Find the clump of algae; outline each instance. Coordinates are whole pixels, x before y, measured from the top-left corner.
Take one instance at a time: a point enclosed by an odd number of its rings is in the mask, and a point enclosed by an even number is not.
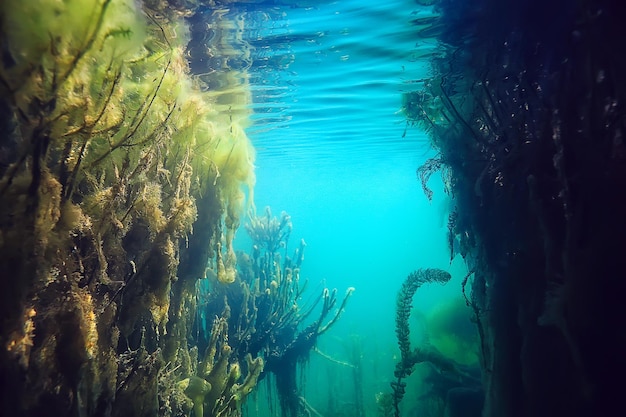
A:
[[[250,99],[245,74],[216,74],[224,91],[209,91],[190,73],[185,57],[188,34],[182,12],[156,11],[134,0],[4,0],[0,6],[0,32],[2,55],[0,62],[0,115],[5,121],[0,132],[0,268],[3,272],[0,283],[0,365],[17,383],[7,394],[24,399],[15,402],[14,414],[35,413],[52,391],[60,408],[90,414],[97,403],[111,403],[116,416],[135,407],[154,406],[155,401],[133,397],[135,384],[155,382],[163,363],[190,363],[185,341],[191,326],[188,312],[194,308],[194,285],[210,256],[222,261],[224,282],[232,281],[236,259],[231,245],[247,196],[252,196],[254,151],[244,131],[247,114],[240,105]],[[125,354],[144,373],[124,374],[119,354]]]

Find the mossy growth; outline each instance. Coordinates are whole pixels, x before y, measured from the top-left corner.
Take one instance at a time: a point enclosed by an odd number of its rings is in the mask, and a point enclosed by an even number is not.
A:
[[[200,417],[204,417],[204,402],[205,396],[211,391],[211,384],[204,379],[196,376],[192,376],[185,379],[179,383],[181,388],[184,392],[192,401],[194,405],[194,416]]]
[[[56,364],[63,345],[43,345],[55,332],[64,334],[63,323],[47,331],[44,321],[81,311],[89,298],[89,321],[103,326],[79,326],[80,339],[95,342],[85,343],[77,367],[88,386],[80,385],[81,401],[58,398],[58,408],[77,414],[94,414],[96,404],[108,404],[122,388],[114,385],[140,386],[133,378],[158,378],[160,363],[179,363],[188,355],[186,343],[194,306],[193,281],[202,277],[197,274],[179,275],[179,271],[205,270],[207,258],[221,259],[226,272],[234,271],[236,259],[231,243],[248,195],[252,198],[254,151],[244,131],[247,113],[243,105],[250,98],[245,74],[218,75],[222,90],[206,90],[199,79],[191,76],[185,54],[188,35],[183,16],[194,11],[157,10],[134,0],[103,0],[25,1],[7,0],[0,3],[0,32],[2,55],[0,62],[0,115],[5,121],[0,137],[0,270],[14,273],[1,275],[0,291],[0,367],[10,370],[10,377],[20,381],[6,395],[24,398],[6,413],[26,415],[41,406],[38,399],[55,390],[77,393],[76,373]],[[117,353],[141,348],[149,353],[134,366],[151,372],[114,376]],[[46,368],[58,372],[62,387],[36,386],[41,394],[29,396],[40,371]],[[162,349],[169,339],[176,339],[175,349]],[[35,369],[29,357],[44,358]],[[26,315],[30,310],[47,314]],[[192,239],[195,232],[204,239]],[[4,349],[21,343],[20,348]],[[153,360],[150,366],[139,362]]]
[[[179,235],[189,232],[195,218],[194,197],[203,192],[208,182],[218,182],[222,206],[226,214],[227,247],[237,226],[243,198],[242,184],[251,188],[254,182],[252,168],[254,153],[239,120],[235,120],[217,102],[221,92],[203,92],[189,75],[184,53],[187,38],[185,26],[178,22],[169,22],[151,15],[146,19],[131,0],[93,0],[89,6],[77,0],[51,4],[45,1],[24,3],[9,0],[4,2],[3,37],[8,45],[1,71],[3,91],[8,96],[20,127],[21,137],[17,138],[16,161],[9,167],[2,184],[5,189],[36,155],[47,166],[62,189],[63,199],[84,202],[82,209],[98,222],[97,229],[104,233],[112,227],[125,234],[135,218],[143,218],[154,235],[164,230]],[[245,85],[229,85],[230,90],[243,89]]]
[[[230,345],[228,339],[230,309],[227,304],[221,316],[215,319],[211,328],[211,338],[205,350],[202,359],[197,365],[197,375],[190,376],[182,380],[177,384],[179,391],[183,391],[185,395],[193,402],[194,417],[210,416],[215,417],[241,416],[241,407],[247,396],[253,391],[264,368],[265,363],[261,355],[252,360],[252,356],[249,352],[244,356],[245,364],[243,370]]]
[[[461,298],[437,305],[437,307],[427,315],[425,324],[428,332],[428,339],[431,345],[448,358],[459,364],[470,366],[478,366],[479,340],[476,324],[471,321],[472,312]]]

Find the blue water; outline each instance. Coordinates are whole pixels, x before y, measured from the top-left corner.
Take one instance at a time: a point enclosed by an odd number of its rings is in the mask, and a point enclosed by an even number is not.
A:
[[[441,304],[458,300],[465,267],[457,259],[451,264],[447,246],[446,223],[450,203],[437,176],[430,181],[436,197],[429,203],[414,172],[425,160],[433,155],[427,135],[416,127],[408,125],[401,111],[401,93],[419,88],[420,80],[429,75],[428,57],[437,52],[436,40],[418,36],[419,27],[411,23],[413,19],[433,16],[433,8],[416,6],[414,1],[378,1],[344,0],[340,2],[317,2],[303,8],[293,5],[248,9],[242,15],[246,22],[244,41],[251,45],[250,81],[253,93],[253,121],[248,133],[257,151],[254,199],[259,214],[269,205],[276,216],[285,210],[293,218],[291,245],[294,249],[301,237],[308,243],[301,274],[314,284],[321,283],[342,293],[352,285],[356,290],[342,319],[321,341],[319,348],[339,360],[350,361],[350,350],[357,344],[363,359],[363,393],[368,415],[375,415],[375,393],[388,391],[395,361],[399,355],[394,330],[395,297],[406,275],[417,268],[436,267],[450,271],[455,279],[445,288],[425,288],[415,298],[416,311],[426,315]],[[351,386],[350,372],[345,373],[345,385],[340,382],[337,365],[313,354],[306,376],[307,398],[313,407],[324,409],[330,383]],[[236,240],[236,248],[249,251],[251,243],[241,227]]]

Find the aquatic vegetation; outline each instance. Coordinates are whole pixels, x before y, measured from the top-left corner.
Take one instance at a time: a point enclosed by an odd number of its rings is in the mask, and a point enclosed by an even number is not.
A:
[[[434,368],[433,375],[437,375],[437,378],[431,377],[433,390],[441,388],[441,394],[430,393],[432,398],[438,397],[441,401],[441,405],[445,405],[447,392],[456,387],[474,386],[479,385],[477,377],[472,374],[470,369],[466,369],[452,358],[445,356],[435,346],[427,344],[411,349],[409,318],[412,307],[412,300],[415,293],[422,285],[429,283],[436,283],[445,284],[451,279],[451,275],[443,270],[435,269],[421,269],[409,274],[398,293],[396,304],[396,334],[401,354],[400,360],[396,364],[394,374],[395,380],[391,384],[394,393],[380,393],[377,397],[378,411],[381,416],[400,416],[400,404],[406,392],[406,385],[404,381],[413,371],[416,365],[420,363],[428,363]]]
[[[270,207],[266,207],[265,216],[252,216],[249,223],[245,225],[245,229],[252,239],[254,243],[265,249],[270,253],[274,253],[279,249],[280,245],[288,243],[288,239],[292,229],[291,218],[287,213],[282,212],[280,219],[272,216]]]
[[[400,291],[398,294],[396,304],[396,335],[401,354],[401,360],[396,364],[396,368],[394,374],[397,380],[391,384],[394,392],[394,408],[395,416],[399,417],[399,404],[403,397],[405,392],[405,384],[402,380],[411,374],[414,366],[418,363],[428,359],[424,352],[419,349],[411,350],[410,343],[410,335],[409,318],[412,307],[412,300],[415,293],[419,287],[425,283],[434,282],[445,283],[451,279],[450,274],[444,271],[435,269],[429,269],[425,270],[419,270],[410,274],[404,282]]]
[[[235,107],[249,96],[244,76],[221,77],[222,89],[208,90],[189,70],[185,54],[188,33],[182,16],[194,13],[126,0],[101,0],[53,2],[41,0],[26,2],[7,0],[0,7],[0,32],[2,56],[0,63],[0,114],[4,121],[0,135],[0,231],[0,262],[1,276],[0,366],[19,382],[2,394],[23,399],[2,412],[21,415],[92,414],[105,407],[113,415],[156,414],[160,397],[163,416],[184,409],[184,399],[172,404],[156,386],[174,390],[172,382],[189,373],[193,362],[187,342],[195,299],[195,282],[202,277],[209,259],[220,259],[226,272],[234,271],[236,260],[231,244],[245,201],[243,189],[252,187],[254,150],[243,130],[246,114]]]
[[[211,338],[204,352],[202,359],[197,365],[197,374],[186,378],[179,382],[178,386],[193,403],[194,407],[194,417],[210,416],[219,417],[241,414],[241,406],[247,395],[251,393],[264,367],[264,360],[260,357],[253,359],[250,353],[244,355],[246,376],[242,380],[242,367],[236,357],[232,357],[233,352],[228,340],[228,334],[230,311],[227,303],[222,315],[214,320],[210,333]]]
[[[424,90],[407,96],[407,117],[428,127],[439,160],[421,169],[426,175],[434,165],[447,166],[451,177],[449,193],[455,197],[456,210],[449,234],[460,238],[461,251],[471,270],[463,284],[472,290],[466,299],[473,311],[481,340],[481,362],[484,373],[485,401],[483,416],[512,415],[520,410],[529,415],[567,415],[602,414],[619,405],[620,394],[608,376],[626,373],[626,364],[622,359],[624,322],[619,295],[625,292],[623,281],[610,279],[625,268],[619,236],[624,233],[622,188],[624,183],[624,84],[613,75],[624,72],[624,61],[615,51],[622,49],[624,15],[611,0],[584,3],[507,2],[487,0],[471,5],[460,2],[439,2],[440,24],[447,28],[437,35],[447,50],[444,56],[432,60],[433,81],[424,83]]]
[[[476,325],[471,319],[472,310],[466,304],[465,300],[460,297],[447,302],[443,302],[436,306],[427,316],[425,324],[428,334],[428,342],[445,356],[453,359],[458,363],[465,366],[478,366],[479,340],[479,333],[477,332]]]
[[[443,270],[433,269],[419,270],[410,274],[404,282],[396,300],[396,334],[402,357],[402,363],[397,370],[404,377],[411,367],[410,333],[409,320],[410,312],[412,308],[412,300],[415,293],[420,286],[426,283],[439,283],[444,284],[451,279],[451,275]]]
[[[195,376],[193,376],[180,382],[180,387],[188,397],[192,400],[194,407],[194,416],[204,416],[204,401],[205,397],[212,387],[210,383],[203,378]]]
[[[229,347],[228,354],[232,361],[242,362],[246,356],[253,355],[264,362],[262,378],[269,373],[274,375],[283,416],[293,417],[301,415],[308,407],[297,384],[296,372],[299,364],[305,361],[321,335],[328,331],[337,321],[343,312],[354,289],[349,287],[342,299],[337,296],[337,291],[324,288],[315,295],[306,294],[307,281],[301,282],[300,269],[305,246],[303,240],[294,252],[294,256],[282,258],[276,249],[280,247],[287,249],[287,220],[291,218],[284,212],[280,219],[268,218],[268,208],[264,217],[251,219],[250,225],[273,225],[272,229],[275,233],[269,245],[255,244],[251,254],[240,253],[237,258],[239,263],[237,278],[234,283],[227,285],[220,283],[216,276],[201,285],[210,287],[203,291],[203,298],[199,304],[201,320],[220,315],[223,323],[220,331],[205,332],[205,327],[198,325],[199,340],[206,340],[207,352],[211,352],[215,335],[221,332]],[[256,233],[259,229],[248,226],[251,236]],[[304,303],[300,300],[306,296],[310,299]]]
[[[386,417],[393,416],[395,408],[394,403],[394,394],[386,392],[386,393],[380,392],[375,395],[377,410],[377,417]]]

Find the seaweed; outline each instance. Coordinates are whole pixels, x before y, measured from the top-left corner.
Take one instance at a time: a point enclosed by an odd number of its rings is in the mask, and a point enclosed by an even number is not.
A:
[[[178,12],[150,9],[150,5],[124,0],[92,0],[86,2],[6,1],[0,7],[0,33],[3,58],[0,63],[3,128],[0,137],[3,158],[0,173],[0,258],[2,295],[0,333],[0,363],[8,389],[2,393],[3,413],[18,415],[138,415],[190,411],[181,389],[174,382],[191,373],[193,350],[187,343],[195,305],[195,283],[203,276],[208,260],[225,256],[226,269],[235,265],[231,242],[245,204],[244,189],[254,183],[252,147],[242,127],[246,114],[234,118],[226,96],[217,105],[215,97],[224,91],[204,91],[198,79],[191,74],[184,54],[187,40],[184,19]],[[246,97],[246,84],[232,74],[225,85],[231,98]],[[227,407],[229,414],[238,407]]]
[[[607,380],[626,369],[619,353],[625,346],[617,336],[624,322],[618,295],[624,292],[623,282],[607,278],[624,269],[618,235],[623,231],[622,200],[617,197],[624,181],[624,85],[615,78],[626,66],[622,56],[613,52],[622,48],[624,16],[612,2],[603,0],[572,4],[563,0],[547,5],[536,2],[502,2],[487,0],[470,5],[454,0],[443,0],[438,3],[439,23],[447,28],[437,35],[447,51],[441,58],[432,59],[432,80],[423,82],[423,90],[410,93],[407,120],[426,125],[438,156],[451,175],[450,187],[457,206],[454,233],[460,237],[461,252],[471,271],[463,283],[464,291],[471,275],[472,292],[465,296],[479,326],[486,396],[484,416],[521,413],[536,415],[566,415],[604,414],[619,396]],[[437,117],[434,107],[445,115]]]
[[[404,396],[406,384],[402,381],[411,374],[415,365],[421,362],[429,361],[442,368],[449,368],[448,363],[440,354],[432,351],[416,348],[412,350],[410,344],[410,333],[409,318],[412,307],[412,298],[419,287],[426,283],[439,283],[444,284],[451,279],[451,275],[443,270],[435,269],[420,269],[409,274],[403,284],[397,296],[396,305],[396,335],[401,355],[400,361],[396,364],[394,374],[396,380],[392,382],[394,414],[396,417],[400,416],[399,404]]]
[[[291,222],[291,217],[283,211],[280,220],[271,216],[271,211],[268,207],[263,216],[252,216],[246,228],[254,242],[251,254],[238,253],[238,270],[234,283],[226,284],[221,282],[215,270],[209,270],[207,282],[201,286],[203,293],[199,306],[200,312],[198,320],[203,321],[208,317],[219,315],[218,308],[228,308],[228,317],[221,314],[226,323],[221,331],[226,333],[232,361],[240,362],[248,354],[262,358],[264,365],[260,378],[265,378],[270,372],[274,377],[282,415],[288,417],[300,416],[309,407],[302,395],[296,376],[298,365],[304,362],[315,347],[319,338],[337,323],[355,288],[348,288],[343,298],[338,296],[336,289],[323,288],[315,294],[308,292],[308,281],[302,282],[300,268],[304,257],[305,244],[303,239],[291,257],[281,257],[278,248],[284,248],[286,254]],[[207,340],[209,347],[214,345],[215,330],[205,334],[205,326],[199,325],[197,341]]]

